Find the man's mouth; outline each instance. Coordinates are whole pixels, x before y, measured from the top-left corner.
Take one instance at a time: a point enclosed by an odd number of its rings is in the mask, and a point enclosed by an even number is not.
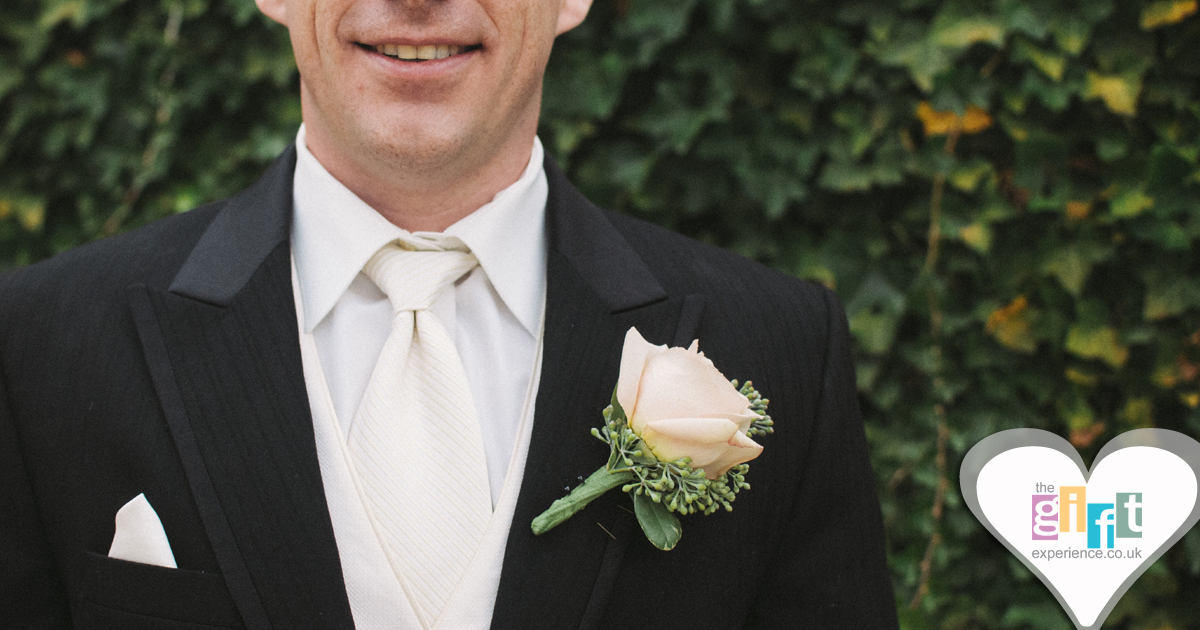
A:
[[[458,45],[396,45],[388,44],[375,46],[361,45],[366,49],[400,60],[417,62],[442,59],[480,49],[481,45],[462,46]]]

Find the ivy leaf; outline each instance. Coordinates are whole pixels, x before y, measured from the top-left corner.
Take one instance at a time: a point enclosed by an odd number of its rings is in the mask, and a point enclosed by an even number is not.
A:
[[[895,65],[907,67],[912,79],[921,90],[927,93],[933,91],[935,77],[952,66],[952,58],[945,48],[925,39],[891,42],[878,49],[879,60],[886,65]]]
[[[993,236],[990,226],[984,222],[975,222],[959,229],[958,235],[959,239],[973,249],[981,254],[985,254],[990,250]]]
[[[1114,368],[1118,368],[1124,365],[1128,358],[1129,349],[1119,342],[1116,331],[1110,327],[1087,328],[1077,325],[1070,328],[1066,344],[1066,350],[1081,357],[1101,359]]]
[[[1060,54],[1043,50],[1021,39],[1014,48],[1014,61],[1029,61],[1045,75],[1056,82],[1062,81],[1067,65],[1067,60],[1065,56]]]
[[[922,122],[927,136],[935,136],[946,135],[953,132],[960,132],[968,135],[981,132],[992,126],[993,120],[986,110],[974,105],[968,106],[964,114],[960,115],[952,111],[940,111],[933,108],[929,102],[922,102],[917,109],[917,116]]]
[[[1060,49],[1072,56],[1077,56],[1083,51],[1087,44],[1090,36],[1090,27],[1077,16],[1072,15],[1051,24],[1049,28],[1054,35],[1055,41]]]
[[[883,354],[890,348],[905,307],[906,300],[903,294],[894,287],[880,274],[873,272],[863,283],[854,296],[846,305],[851,333],[864,351],[870,354]]]
[[[1152,208],[1155,203],[1154,198],[1147,195],[1140,189],[1130,189],[1122,193],[1111,202],[1111,215],[1118,218],[1129,218],[1137,216],[1146,210]]]
[[[633,492],[633,499],[636,516],[643,531],[649,540],[656,548],[666,551],[673,549],[681,538],[682,530],[678,518],[663,505],[655,502],[645,494],[639,495]]]
[[[1200,285],[1185,276],[1157,276],[1147,283],[1147,288],[1143,306],[1143,317],[1148,321],[1155,321],[1182,314],[1186,310],[1200,305]]]
[[[87,3],[80,0],[55,0],[44,3],[45,8],[40,21],[40,25],[45,28],[51,28],[64,21],[71,21],[76,28],[82,26],[86,21],[88,10]]]
[[[1050,254],[1043,265],[1043,269],[1056,277],[1067,291],[1076,296],[1080,295],[1093,266],[1097,263],[1108,259],[1112,254],[1111,248],[1085,241],[1058,248]]]
[[[1111,112],[1124,116],[1134,116],[1137,112],[1137,104],[1142,88],[1141,76],[1119,75],[1105,75],[1090,71],[1087,75],[1087,83],[1085,91],[1085,99],[1101,99]]]
[[[1037,348],[1037,341],[1032,332],[1032,324],[1036,317],[1036,311],[1028,307],[1028,299],[1024,296],[1019,296],[1008,305],[993,311],[988,317],[985,330],[1005,346],[1023,353],[1034,353]]]
[[[1198,8],[1198,0],[1163,0],[1153,2],[1143,8],[1141,19],[1141,27],[1145,30],[1150,30],[1177,23],[1196,12]]]
[[[998,18],[987,16],[975,16],[959,18],[950,18],[939,16],[933,26],[933,38],[939,45],[951,48],[966,48],[977,43],[984,42],[999,46],[1003,44],[1005,33],[1005,29]]]
[[[1057,401],[1056,408],[1059,414],[1072,432],[1088,428],[1095,423],[1095,415],[1087,401],[1086,397],[1076,392],[1075,393],[1064,396]]]
[[[1131,428],[1150,428],[1154,426],[1153,415],[1153,404],[1150,398],[1144,397],[1131,397],[1126,403],[1123,409],[1118,413],[1118,417],[1123,423]]]
[[[546,93],[542,107],[557,116],[600,118],[609,116],[617,104],[625,78],[626,68],[623,59],[611,54],[599,58],[584,51],[568,49],[552,57],[547,67],[546,81],[560,87]]]
[[[949,174],[949,183],[962,192],[969,193],[975,191],[986,176],[993,174],[994,170],[991,163],[983,160],[977,160],[959,165]]]

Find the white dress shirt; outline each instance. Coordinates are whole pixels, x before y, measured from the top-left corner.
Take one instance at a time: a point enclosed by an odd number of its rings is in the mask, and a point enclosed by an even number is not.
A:
[[[306,331],[313,334],[341,429],[347,436],[377,359],[391,330],[393,314],[390,301],[360,270],[383,245],[398,239],[420,247],[433,243],[462,241],[479,260],[479,266],[435,303],[433,311],[455,341],[476,403],[484,443],[493,508],[502,488],[534,362],[546,290],[545,205],[548,191],[541,143],[535,138],[530,161],[518,181],[497,194],[492,201],[440,233],[406,232],[385,219],[332,176],[305,147],[305,130],[302,125],[295,140],[298,154],[294,180],[294,218],[291,243],[302,296]]]
[[[530,162],[519,180],[483,207],[441,233],[409,233],[388,222],[331,176],[307,149],[302,125],[296,143],[298,156],[293,188],[292,273],[304,376],[313,417],[317,453],[348,598],[356,627],[363,630],[487,630],[490,626],[507,540],[526,463],[540,373],[546,286],[545,204],[548,192],[541,143],[535,139]],[[393,314],[389,301],[360,270],[379,248],[397,239],[419,247],[433,243],[468,246],[481,265],[439,298],[432,310],[455,340],[478,411],[487,462],[493,512],[482,542],[440,617],[428,628],[417,617],[403,579],[393,571],[363,502],[361,486],[347,444],[350,427],[376,361],[391,330]]]

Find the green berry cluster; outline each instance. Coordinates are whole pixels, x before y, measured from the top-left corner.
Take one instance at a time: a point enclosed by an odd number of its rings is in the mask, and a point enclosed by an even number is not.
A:
[[[747,437],[753,438],[759,435],[765,435],[774,433],[772,418],[765,412],[770,401],[762,397],[749,380],[739,388],[737,379],[732,379],[731,384],[750,401],[750,408],[759,418],[752,421],[751,427],[746,432]]]

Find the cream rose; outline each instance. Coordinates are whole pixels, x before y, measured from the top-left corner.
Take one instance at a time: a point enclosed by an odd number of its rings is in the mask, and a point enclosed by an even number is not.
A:
[[[625,337],[616,396],[628,419],[631,430],[641,437],[660,461],[674,461],[683,457],[691,457],[691,467],[703,469],[708,479],[717,479],[731,467],[755,459],[763,448],[747,436],[746,432],[756,417],[747,398],[736,390],[732,385],[699,350],[695,341],[690,348],[670,348],[649,343],[632,327]]]

